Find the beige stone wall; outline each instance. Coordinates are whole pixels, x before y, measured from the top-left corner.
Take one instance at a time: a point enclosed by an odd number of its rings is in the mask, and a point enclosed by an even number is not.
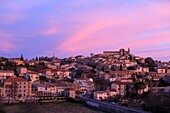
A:
[[[30,95],[29,92],[30,94],[30,89],[29,82],[17,82],[17,90],[15,96],[19,96],[26,97]]]
[[[75,98],[75,90],[69,90],[69,97],[71,98]]]
[[[4,96],[7,97],[7,96],[14,97],[25,97],[33,95],[32,94],[32,86],[30,82],[26,81],[18,81],[20,82],[16,82],[16,83],[12,85],[12,82],[5,82],[4,87],[5,92]]]
[[[4,87],[0,87],[0,97],[4,97]]]
[[[10,76],[14,76],[14,72],[0,72],[0,79],[4,79],[4,77]]]

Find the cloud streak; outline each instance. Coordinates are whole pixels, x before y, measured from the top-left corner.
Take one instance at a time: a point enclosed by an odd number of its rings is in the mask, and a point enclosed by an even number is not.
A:
[[[88,51],[98,48],[107,48],[106,46],[113,48],[129,47],[130,47],[135,50],[136,49],[141,49],[146,46],[147,47],[151,45],[157,45],[161,43],[169,42],[170,40],[168,37],[170,36],[169,32],[162,30],[169,26],[170,22],[168,18],[170,19],[170,12],[167,11],[170,10],[169,5],[163,3],[161,4],[155,3],[150,4],[148,1],[146,8],[145,6],[141,6],[136,10],[135,11],[128,7],[127,9],[131,12],[127,12],[125,9],[121,9],[120,12],[121,14],[114,16],[117,12],[110,9],[103,10],[99,9],[96,11],[91,11],[91,9],[85,12],[85,17],[80,14],[82,18],[83,19],[79,20],[79,13],[72,21],[79,21],[83,22],[83,25],[81,29],[76,29],[77,32],[73,34],[61,44],[58,48],[58,50],[64,50],[62,51],[73,53],[77,51],[87,50]],[[109,16],[105,14],[110,14]],[[87,26],[84,25],[85,22]],[[75,31],[74,27],[73,28]]]
[[[12,52],[12,49],[13,51],[16,47],[16,45],[15,45],[11,42],[14,38],[14,35],[8,34],[4,32],[0,32],[1,41],[0,42],[0,51],[5,52]]]
[[[1,39],[4,41],[0,43],[0,51],[10,51],[17,47],[18,50],[15,52],[26,51],[30,53],[27,53],[34,56],[37,54],[50,53],[48,54],[55,53],[62,57],[71,55],[82,54],[86,55],[92,52],[101,52],[104,50],[113,50],[121,48],[126,48],[130,47],[135,54],[146,56],[152,55],[153,57],[158,58],[158,54],[155,53],[154,49],[159,48],[163,51],[169,52],[169,49],[165,47],[170,43],[170,31],[170,2],[157,0],[152,0],[148,1],[138,0],[139,1],[130,0],[126,1],[122,0],[116,1],[118,0],[76,0],[72,1],[68,0],[62,1],[45,0],[39,1],[32,0],[26,1],[19,0],[17,1],[0,1],[0,12],[1,18],[0,25],[0,31],[6,31],[4,32],[0,32]],[[34,45],[34,51],[30,49],[29,45]],[[147,50],[146,54],[139,51]],[[167,55],[166,59],[170,58]]]

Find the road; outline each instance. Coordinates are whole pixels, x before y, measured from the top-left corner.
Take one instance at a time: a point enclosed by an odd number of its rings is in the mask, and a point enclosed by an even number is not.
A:
[[[94,102],[102,105],[108,106],[113,108],[118,109],[122,111],[122,110],[126,112],[126,111],[138,113],[150,113],[145,111],[144,111],[133,108],[131,108],[119,105],[115,104],[111,104],[111,103],[98,100],[91,98],[90,99],[90,95],[86,94],[87,95],[83,95],[82,98],[83,100],[88,101]]]

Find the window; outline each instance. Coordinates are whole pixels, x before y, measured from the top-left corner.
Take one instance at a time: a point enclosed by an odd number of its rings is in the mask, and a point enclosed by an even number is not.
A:
[[[26,90],[23,91],[26,92]]]
[[[23,87],[26,88],[26,86]]]
[[[21,93],[21,90],[20,91]]]

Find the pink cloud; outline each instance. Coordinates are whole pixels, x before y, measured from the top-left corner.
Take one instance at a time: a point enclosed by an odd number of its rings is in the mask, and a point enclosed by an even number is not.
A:
[[[45,38],[47,35],[54,35],[60,32],[59,26],[60,27],[59,25],[58,27],[58,19],[57,21],[56,17],[49,15],[51,16],[48,15],[43,18],[45,19],[42,19],[42,23],[41,27],[39,27],[36,29],[32,30],[32,29],[28,31],[27,30],[27,34],[30,36],[43,35],[44,35]]]
[[[2,13],[4,12],[0,12],[1,18],[0,25],[8,25],[13,24],[17,22],[25,19],[28,15],[24,13],[26,12],[23,11],[28,10],[34,8],[38,6],[40,6],[45,4],[49,1],[43,0],[41,2],[33,0],[28,0],[30,1],[9,1],[11,2],[7,1],[1,1],[0,4],[1,9],[6,10],[6,12]]]
[[[1,6],[3,8],[8,9],[14,11],[21,11],[26,10],[39,6],[43,5],[49,2],[47,1],[49,0],[41,0],[41,3],[40,1],[30,0],[28,1],[1,1],[0,7]]]
[[[0,50],[4,52],[12,52],[12,50],[16,49],[17,46],[12,43],[12,39],[13,41],[15,36],[10,34],[8,34],[4,32],[0,32],[1,41],[0,42]]]
[[[58,29],[59,26],[57,24],[58,22],[56,18],[54,17],[49,17],[51,16],[47,17],[51,19],[49,19],[45,18],[48,20],[44,20],[44,24],[42,30],[41,29],[40,34],[45,35],[51,35],[55,34],[59,32],[59,27]]]
[[[26,16],[19,13],[13,12],[11,13],[5,14],[1,14],[1,18],[0,25],[10,25],[22,20],[25,18],[25,17]]]
[[[155,45],[163,43],[170,42],[170,37],[169,39],[170,35],[170,32],[168,31],[166,32],[154,33],[154,35],[148,36],[144,36],[148,38],[146,39],[139,40],[135,42],[130,44],[131,47],[135,48],[139,48],[148,46]]]
[[[66,41],[66,42],[61,45],[60,45],[59,49],[65,50],[66,48],[66,51],[73,51],[80,50],[82,46],[82,43],[87,42],[87,39],[90,43],[92,40],[90,36],[91,35],[94,33],[99,32],[101,32],[99,31],[115,25],[125,24],[128,22],[125,20],[118,20],[110,19],[112,20],[107,20],[95,23],[95,24],[88,26],[84,29],[80,31],[76,34],[72,36],[67,40]],[[95,42],[99,42],[97,41],[95,40]]]
[[[144,40],[138,33],[144,31],[148,29],[153,29],[158,28],[162,26],[164,26],[164,24],[150,24],[150,26],[146,27],[148,25],[145,25],[141,26],[138,30],[138,25],[131,27],[130,25],[132,21],[133,20],[123,21],[119,20],[114,23],[110,20],[111,21],[106,21],[102,23],[98,23],[84,29],[75,35],[74,35],[70,38],[64,43],[60,45],[59,49],[69,52],[72,52],[84,49],[88,50],[96,47],[108,46],[113,45],[114,48],[128,47],[130,47],[134,48],[146,45],[151,44],[150,42],[157,43],[161,42],[160,41],[154,40],[155,36],[150,36],[150,38],[146,39],[149,36],[145,36]],[[118,31],[120,32],[112,33],[108,32],[108,35],[107,32],[100,32],[103,30],[109,27],[116,26],[120,26],[123,24],[124,26],[128,26],[129,24],[129,29],[121,30]],[[169,40],[168,38],[164,38],[162,41],[165,42]],[[162,35],[166,35],[164,34],[170,35],[167,33],[163,32]],[[128,37],[131,37],[129,40]],[[138,42],[140,43],[136,43],[136,41]],[[131,41],[132,43],[132,44],[130,43]],[[127,40],[126,38],[127,36]],[[147,39],[147,43],[146,41]],[[153,40],[155,41],[152,41]]]
[[[170,59],[169,55],[170,57],[170,52],[169,54],[168,50],[164,51],[162,51],[159,49],[156,50],[158,51],[152,51],[146,52],[148,51],[142,52],[140,52],[137,54],[143,57],[152,57],[157,60],[164,59],[164,61],[167,60],[169,61]],[[166,59],[165,60],[165,58],[166,58]]]
[[[3,37],[1,38],[5,37],[6,38],[7,37],[8,38],[12,36],[11,34],[4,33],[4,31],[0,31],[0,37]]]
[[[1,41],[0,44],[0,50],[4,52],[12,52],[12,51],[15,47],[15,45],[14,45],[10,42],[5,41]]]
[[[47,29],[42,32],[43,35],[50,35],[58,33],[58,28],[55,26],[53,26]]]
[[[125,14],[126,10],[122,10],[124,15],[114,16],[114,10],[112,14],[109,18],[105,14],[106,11],[108,15],[107,9],[102,11],[101,9],[96,11],[92,11],[81,14],[76,16],[73,17],[75,18],[69,18],[73,21],[78,21],[83,23],[81,27],[78,27],[81,29],[77,29],[73,27],[72,29],[77,30],[77,33],[76,33],[71,36],[60,45],[57,49],[62,50],[68,52],[72,52],[84,50],[88,50],[105,46],[117,48],[125,47],[138,48],[145,46],[147,46],[153,44],[158,44],[161,42],[163,43],[169,41],[168,36],[170,36],[170,34],[165,32],[161,32],[161,36],[164,35],[168,35],[162,39],[159,38],[152,35],[155,34],[160,35],[155,32],[151,33],[148,34],[152,36],[147,36],[147,34],[143,34],[144,32],[152,30],[159,29],[163,28],[170,24],[170,21],[165,21],[166,18],[170,18],[170,11],[169,13],[170,8],[168,5],[164,4],[158,5],[160,4],[149,4],[148,6],[144,7],[142,5],[141,9],[134,10],[130,13]],[[112,32],[108,32],[107,33],[108,28],[113,31]],[[79,20],[79,18],[80,17],[83,19]],[[122,13],[122,11],[119,12]],[[111,10],[110,13],[111,15]],[[108,18],[103,18],[106,17]]]

